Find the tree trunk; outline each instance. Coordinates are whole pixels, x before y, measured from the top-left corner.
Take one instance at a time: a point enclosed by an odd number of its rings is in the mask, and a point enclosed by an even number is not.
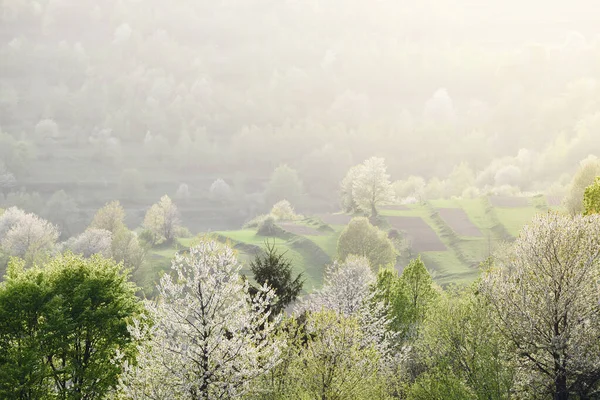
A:
[[[567,387],[567,380],[566,375],[563,371],[559,371],[555,379],[555,389],[554,400],[568,400],[569,395]]]
[[[375,203],[371,203],[371,216],[372,218],[376,218],[378,214],[377,210],[375,206]]]

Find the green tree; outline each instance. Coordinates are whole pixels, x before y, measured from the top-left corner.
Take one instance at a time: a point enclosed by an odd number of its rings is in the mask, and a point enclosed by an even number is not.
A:
[[[600,159],[586,159],[580,166],[580,167],[572,179],[567,195],[564,200],[564,204],[571,215],[580,214],[584,211],[583,200],[585,191],[588,186],[593,185],[596,177],[600,176]]]
[[[142,311],[141,303],[135,295],[135,286],[128,281],[120,266],[112,260],[94,256],[88,259],[70,253],[53,258],[43,269],[35,268],[26,271],[22,262],[12,262],[5,283],[0,288],[0,338],[2,344],[0,352],[1,373],[0,390],[3,398],[53,398],[85,400],[106,398],[110,390],[116,386],[121,369],[121,357],[129,358],[134,356],[135,347],[127,328],[128,322]],[[19,366],[16,372],[10,371],[15,365]]]
[[[96,212],[88,228],[103,229],[115,234],[119,230],[125,227],[124,221],[125,215],[125,211],[119,201],[113,201],[106,204]]]
[[[416,337],[415,332],[423,321],[427,311],[435,301],[438,295],[431,277],[421,259],[417,258],[410,261],[399,276],[396,269],[391,267],[380,269],[377,276],[377,280],[374,286],[376,298],[387,306],[393,323],[389,326],[400,334],[399,339],[411,339]]]
[[[387,398],[389,369],[382,355],[368,337],[370,333],[363,330],[357,318],[340,315],[331,309],[306,314],[297,320],[288,320],[280,335],[287,338],[288,345],[285,350],[281,364],[261,382],[259,394],[254,398],[267,399],[319,399],[323,400],[362,399],[366,400]]]
[[[407,319],[412,325],[417,325],[424,320],[427,310],[437,297],[438,293],[435,288],[431,277],[420,257],[410,261],[401,274],[399,283],[400,289],[404,294],[408,301]]]
[[[584,196],[583,204],[584,208],[584,215],[587,215],[600,213],[600,176],[597,176],[595,182],[595,183],[589,186],[585,189]]]
[[[447,393],[448,397],[442,398],[452,398],[452,391],[442,388],[435,388],[427,379],[433,376],[438,377],[447,376],[452,377],[452,381],[460,382],[462,387],[468,388],[469,398],[485,400],[509,399],[514,381],[514,370],[510,362],[509,349],[506,342],[489,317],[491,310],[485,299],[477,292],[477,284],[469,288],[461,290],[453,289],[444,293],[434,305],[428,309],[417,340],[413,348],[422,367],[426,369],[426,376],[417,378],[416,387],[411,390],[414,398],[421,398],[414,395],[425,391],[425,388],[440,393]],[[440,398],[438,395],[428,398]]]
[[[278,252],[274,243],[267,241],[265,244],[265,249],[263,254],[257,254],[254,260],[249,264],[254,278],[259,286],[267,285],[274,290],[276,297],[272,309],[272,314],[278,314],[297,298],[302,290],[304,280],[301,272],[294,279],[292,273],[292,264],[290,259],[286,257],[285,253]]]
[[[13,260],[8,269],[8,274],[5,278],[5,282],[0,286],[0,398],[9,399],[30,399],[51,398],[52,384],[48,378],[51,372],[49,365],[44,362],[42,327],[44,317],[48,310],[48,304],[51,297],[51,288],[46,275],[42,270],[36,268],[24,270],[23,261]]]
[[[377,268],[395,264],[396,260],[396,254],[392,243],[384,232],[370,223],[366,217],[354,217],[342,232],[338,240],[337,250],[338,256],[341,260],[345,260],[348,255],[352,254],[365,257],[368,259],[372,268]]]

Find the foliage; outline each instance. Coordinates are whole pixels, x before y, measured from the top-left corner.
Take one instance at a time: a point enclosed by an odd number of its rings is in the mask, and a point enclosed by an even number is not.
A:
[[[257,229],[257,234],[263,236],[281,237],[285,235],[285,233],[283,229],[276,225],[274,216],[269,215],[260,222]]]
[[[386,388],[386,380],[388,372],[385,365],[382,361],[382,355],[369,337],[370,333],[363,330],[355,317],[348,317],[329,310],[307,314],[306,327],[306,332],[310,337],[298,358],[296,367],[295,384],[298,392],[304,395],[299,398],[344,399],[378,399],[385,398]]]
[[[353,254],[366,257],[373,268],[377,268],[395,264],[396,260],[396,255],[394,247],[392,243],[388,238],[385,232],[374,226],[364,217],[355,217],[350,222],[343,230],[338,240],[337,253],[341,260],[345,260],[349,254]]]
[[[286,257],[285,252],[281,253],[277,251],[274,243],[266,241],[264,253],[256,255],[253,261],[250,262],[250,268],[253,274],[253,278],[260,287],[265,286],[272,288],[276,296],[271,307],[271,313],[276,316],[283,311],[290,304],[295,301],[302,290],[304,280],[301,273],[294,278],[292,276],[292,264],[290,259]]]
[[[20,257],[25,260],[28,266],[32,265],[43,260],[46,256],[52,252],[60,233],[54,225],[32,213],[26,213],[14,207],[10,207],[0,218],[0,245],[4,251],[12,256]]]
[[[70,228],[71,224],[77,219],[77,214],[79,213],[79,209],[77,203],[74,198],[70,196],[63,190],[59,190],[52,194],[46,203],[42,215],[50,221],[56,224],[59,230],[68,237],[71,233]]]
[[[211,185],[209,191],[211,198],[215,200],[223,202],[230,201],[232,198],[233,192],[229,184],[228,184],[222,179],[218,177]]]
[[[595,178],[600,175],[600,159],[593,158],[591,159],[587,159],[582,162],[571,182],[568,193],[563,202],[571,215],[580,214],[584,211],[583,201],[585,189],[594,183]]]
[[[295,204],[299,202],[303,193],[303,184],[296,170],[283,163],[277,167],[272,173],[265,192],[265,197],[267,205],[274,204],[281,200],[286,199]]]
[[[104,399],[115,385],[121,369],[119,360],[135,356],[132,339],[127,329],[127,322],[141,312],[141,304],[134,294],[135,289],[114,261],[97,256],[87,259],[69,254],[54,257],[43,269],[36,268],[25,270],[22,262],[13,262],[9,268],[5,283],[0,288],[0,397],[20,399],[35,398]]]
[[[369,344],[375,346],[383,360],[388,361],[395,343],[396,334],[390,331],[391,321],[386,305],[376,299],[376,294],[372,290],[372,286],[375,282],[375,277],[369,266],[368,260],[363,257],[349,256],[345,262],[336,262],[326,269],[323,287],[305,298],[299,305],[296,311],[306,311],[317,312],[323,310],[331,310],[342,316],[356,318],[369,341]]]
[[[600,176],[597,176],[595,182],[595,183],[587,187],[584,192],[584,198],[583,202],[584,212],[583,210],[584,215],[596,214],[600,214]]]
[[[286,200],[282,200],[273,205],[271,210],[270,215],[277,220],[291,221],[295,220],[302,219],[301,215],[296,214],[294,209],[290,202]]]
[[[160,201],[152,206],[146,213],[143,223],[143,227],[151,233],[152,237],[151,243],[154,245],[159,244],[164,242],[168,243],[172,243],[175,238],[177,228],[180,224],[179,213],[177,207],[167,195],[161,197]]]
[[[386,171],[385,160],[381,158],[373,157],[364,161],[357,175],[352,184],[352,196],[358,208],[364,212],[370,213],[372,217],[376,217],[378,213],[377,206],[393,201],[394,198],[391,184],[389,180],[389,176]]]
[[[108,230],[91,228],[85,231],[76,237],[72,238],[65,243],[65,246],[75,254],[79,254],[87,258],[95,254],[99,254],[106,258],[110,258],[112,254],[111,250],[113,237],[112,233]]]
[[[431,398],[442,398],[444,393],[449,398],[454,398],[452,386],[457,383],[459,390],[469,393],[468,398],[481,399],[509,399],[513,385],[514,369],[510,362],[509,348],[489,317],[490,307],[474,287],[461,290],[452,289],[439,298],[427,311],[421,330],[413,349],[418,364],[427,371],[419,376],[409,391],[409,398],[423,398],[419,393],[429,393]],[[432,378],[445,383],[438,388]]]
[[[416,338],[418,329],[424,320],[427,311],[434,303],[438,295],[430,275],[419,257],[410,261],[400,276],[394,268],[390,267],[379,270],[375,286],[375,299],[384,303],[388,310],[392,329],[399,334],[399,339],[408,340]]]
[[[176,255],[172,265],[173,276],[165,273],[158,286],[160,297],[154,302],[145,302],[148,311],[155,323],[152,327],[138,321],[130,327],[133,337],[140,339],[152,335],[148,345],[141,345],[136,365],[130,364],[120,386],[121,392],[128,398],[151,398],[206,399],[239,397],[249,389],[252,380],[265,374],[277,364],[283,343],[272,336],[277,319],[270,323],[268,309],[275,294],[267,286],[260,287],[256,296],[249,295],[249,283],[239,275],[241,266],[235,257],[232,249],[214,241],[205,241],[191,248],[188,255]]]
[[[340,190],[341,206],[343,211],[349,213],[354,213],[358,211],[358,205],[354,197],[353,190],[354,183],[362,172],[363,168],[364,168],[362,164],[360,164],[350,168],[344,178],[341,182],[340,186]]]
[[[130,231],[124,227],[116,230],[112,237],[111,248],[111,253],[114,260],[118,262],[122,262],[126,267],[136,270],[140,268],[144,261],[147,253],[148,247],[145,243],[141,243],[136,233]]]
[[[263,214],[264,215],[259,215],[246,222],[243,226],[244,229],[255,228],[259,229],[258,228],[267,218],[271,217],[270,213],[269,215]]]
[[[418,324],[424,320],[427,310],[436,298],[438,294],[435,288],[431,277],[420,257],[410,261],[408,265],[404,268],[400,278],[400,290],[404,293],[407,298],[409,307],[408,308],[407,319],[413,324]]]
[[[520,365],[518,378],[521,390],[538,393],[542,396],[565,399],[571,396],[586,398],[597,396],[600,392],[600,317],[598,285],[600,278],[600,215],[570,217],[552,213],[536,216],[531,224],[525,227],[508,253],[497,257],[496,264],[482,279],[481,290],[491,304],[493,321],[504,339],[513,346]]]
[[[88,228],[103,229],[115,234],[119,230],[125,227],[124,221],[125,215],[125,211],[119,201],[113,201],[106,204],[96,212]]]
[[[432,373],[424,373],[413,383],[408,392],[407,399],[410,400],[476,400],[477,396],[473,392],[467,385],[450,370],[436,370]]]
[[[178,187],[178,188],[175,194],[175,199],[179,202],[186,202],[190,200],[191,196],[189,185],[185,183],[181,183]]]

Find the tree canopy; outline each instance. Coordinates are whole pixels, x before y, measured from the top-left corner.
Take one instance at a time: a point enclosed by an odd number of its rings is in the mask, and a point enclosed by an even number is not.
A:
[[[366,257],[373,268],[377,268],[395,264],[396,260],[396,255],[394,247],[392,243],[384,232],[371,224],[367,218],[363,217],[355,217],[350,222],[343,230],[338,240],[337,250],[338,256],[341,260],[345,260],[350,254]]]

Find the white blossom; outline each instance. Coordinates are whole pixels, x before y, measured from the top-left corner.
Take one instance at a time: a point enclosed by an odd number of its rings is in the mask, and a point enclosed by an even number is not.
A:
[[[149,313],[155,324],[150,328],[138,322],[130,328],[135,337],[151,336],[151,341],[140,349],[137,366],[129,366],[121,384],[121,390],[131,399],[210,399],[239,397],[247,391],[252,380],[266,373],[278,363],[283,343],[272,334],[279,319],[270,322],[268,308],[274,296],[274,292],[265,286],[254,296],[249,295],[249,283],[239,275],[241,266],[235,257],[232,249],[214,241],[205,241],[190,249],[189,254],[176,256],[172,264],[172,274],[164,274],[158,286],[159,298],[154,302],[145,303]]]

